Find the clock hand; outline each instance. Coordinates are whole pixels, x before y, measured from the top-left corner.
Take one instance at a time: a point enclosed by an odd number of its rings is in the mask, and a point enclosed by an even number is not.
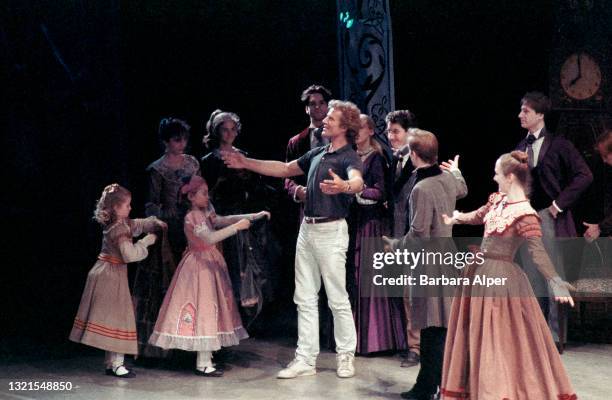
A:
[[[572,80],[569,84],[569,86],[573,86],[581,77],[581,60],[580,55],[577,55],[577,59],[578,73],[577,77]]]

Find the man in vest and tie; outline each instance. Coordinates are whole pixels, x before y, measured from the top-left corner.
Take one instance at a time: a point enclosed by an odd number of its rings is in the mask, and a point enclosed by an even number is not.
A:
[[[532,183],[530,199],[531,205],[537,210],[541,220],[542,230],[547,250],[562,277],[563,273],[561,251],[551,238],[576,237],[577,233],[571,210],[578,200],[581,194],[586,190],[593,180],[592,174],[583,158],[570,141],[547,130],[545,124],[545,117],[551,108],[551,102],[547,96],[539,92],[528,92],[522,97],[520,112],[518,116],[522,127],[528,131],[526,136],[515,149],[528,152]],[[540,302],[556,342],[562,348],[560,337],[565,337],[566,326],[559,326],[557,302],[541,297]],[[525,263],[524,267],[537,293],[542,291],[543,284],[542,278],[530,263]]]

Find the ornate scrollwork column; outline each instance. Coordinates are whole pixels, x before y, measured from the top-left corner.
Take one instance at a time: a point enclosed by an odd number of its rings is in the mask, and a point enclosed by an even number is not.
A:
[[[388,0],[337,0],[339,18],[338,23],[338,36],[340,79],[339,85],[341,97],[355,103],[365,113],[369,114],[373,119],[376,125],[376,130],[379,135],[385,130],[385,117],[388,112],[395,109],[394,93],[393,54],[391,23],[391,19]]]

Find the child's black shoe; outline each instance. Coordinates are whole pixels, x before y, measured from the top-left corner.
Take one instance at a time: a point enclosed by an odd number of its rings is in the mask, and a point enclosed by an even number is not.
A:
[[[137,375],[132,371],[128,370],[122,365],[112,369],[109,368],[105,370],[105,374],[111,376],[113,376],[119,378],[133,378]],[[119,374],[116,372],[122,372],[121,368],[122,369],[128,372],[127,373]]]

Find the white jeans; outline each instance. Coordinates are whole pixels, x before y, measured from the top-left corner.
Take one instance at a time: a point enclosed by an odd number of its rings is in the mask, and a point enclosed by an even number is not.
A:
[[[297,243],[295,263],[295,286],[294,301],[297,305],[298,315],[298,341],[296,353],[296,358],[300,359],[310,365],[316,365],[316,359],[319,353],[319,331],[318,294],[320,290],[322,277],[328,299],[328,304],[333,314],[334,332],[337,353],[349,353],[354,354],[356,347],[356,331],[346,286],[346,254],[348,246],[348,228],[345,219],[317,224],[301,224]]]

